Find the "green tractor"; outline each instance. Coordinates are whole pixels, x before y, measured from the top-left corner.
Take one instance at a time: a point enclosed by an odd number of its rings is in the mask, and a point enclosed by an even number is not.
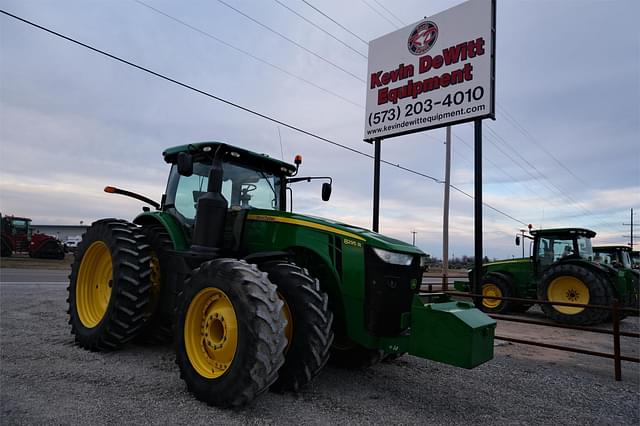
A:
[[[329,180],[322,185],[322,199],[330,199],[331,178],[296,176],[302,159],[297,155],[294,165],[215,141],[168,148],[162,155],[171,166],[167,187],[160,203],[132,192],[108,186],[105,191],[129,196],[150,204],[132,222],[114,219],[98,220],[89,228],[78,247],[68,289],[71,330],[79,346],[94,351],[115,350],[130,340],[165,341],[173,337],[177,364],[189,391],[202,401],[221,407],[243,406],[268,389],[279,391],[297,391],[318,375],[330,356],[337,365],[354,368],[371,365],[387,355],[407,353],[468,369],[492,359],[495,322],[469,303],[454,301],[444,294],[419,294],[426,254],[410,245],[361,228],[324,219],[287,212],[292,183],[317,179]]]
[[[640,270],[634,269],[631,256],[632,255],[632,251],[630,247],[625,245],[610,245],[606,246],[593,246],[594,256],[594,261],[607,264],[624,273],[627,280],[634,283],[635,288],[638,288],[640,277]]]
[[[599,261],[595,256],[590,240],[597,234],[593,231],[580,228],[563,228],[534,230],[530,231],[531,236],[522,235],[532,240],[532,255],[528,258],[504,260],[483,264],[483,277],[477,288],[482,296],[508,297],[556,302],[601,305],[611,305],[615,297],[626,307],[638,308],[638,280],[625,272]],[[556,322],[574,325],[590,325],[603,322],[611,318],[609,310],[542,304],[541,308],[545,315]],[[476,304],[483,312],[494,313],[524,312],[535,303],[519,302],[485,298],[479,298]],[[469,283],[455,282],[455,288],[464,292],[475,288],[473,281],[473,271],[469,271]],[[516,239],[516,245],[521,244],[519,235]]]

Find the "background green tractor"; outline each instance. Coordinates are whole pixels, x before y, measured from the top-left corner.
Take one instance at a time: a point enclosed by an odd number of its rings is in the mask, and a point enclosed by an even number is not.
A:
[[[636,270],[640,270],[640,251],[631,251],[630,254],[632,269]]]
[[[590,240],[597,234],[591,230],[578,228],[562,228],[530,231],[532,243],[532,253],[529,258],[505,260],[483,264],[483,278],[477,289],[484,296],[510,297],[596,305],[610,305],[615,297],[625,306],[638,308],[638,280],[630,274],[599,261],[595,257]],[[608,320],[611,312],[604,310],[542,304],[541,308],[547,317],[561,323],[580,325],[596,324]],[[484,298],[477,300],[477,306],[485,312],[496,313],[521,312],[526,310],[534,303],[524,303]],[[469,274],[469,283],[456,282],[456,289],[466,291],[474,288],[472,270]],[[520,244],[520,238],[516,237],[516,243]]]
[[[78,345],[91,350],[116,349],[133,338],[163,342],[173,335],[178,366],[189,390],[199,399],[218,406],[242,406],[269,388],[283,391],[300,389],[318,374],[330,356],[336,364],[348,367],[362,367],[379,361],[384,354],[410,354],[470,369],[492,358],[495,322],[468,303],[452,301],[445,295],[419,295],[426,255],[413,246],[355,226],[285,211],[291,183],[323,178],[322,199],[328,200],[331,190],[330,178],[296,177],[301,158],[297,157],[294,165],[222,143],[209,142],[180,146],[164,151],[164,158],[171,166],[167,187],[160,204],[138,194],[111,187],[104,191],[130,196],[150,204],[132,223],[109,218],[93,223],[78,248],[70,279],[69,294],[70,323]]]
[[[606,246],[597,246],[593,247],[594,255],[594,261],[610,265],[623,273],[627,282],[633,283],[633,288],[637,289],[640,288],[640,270],[633,268],[633,262],[631,257],[632,251],[630,247],[625,245],[610,245]],[[639,305],[638,304],[639,291],[635,291],[635,306]]]

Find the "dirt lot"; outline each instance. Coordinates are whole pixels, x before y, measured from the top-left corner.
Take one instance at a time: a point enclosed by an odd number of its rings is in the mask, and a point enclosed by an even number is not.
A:
[[[5,280],[0,286],[0,404],[2,424],[205,424],[390,424],[587,424],[636,425],[640,423],[640,378],[638,364],[623,363],[623,382],[614,382],[611,360],[502,342],[497,342],[495,359],[473,370],[464,370],[408,356],[364,370],[348,371],[327,367],[309,388],[298,394],[265,394],[249,407],[240,411],[219,410],[200,403],[187,393],[173,360],[171,347],[151,347],[132,344],[117,352],[95,353],[85,351],[74,345],[67,323],[65,285],[61,282],[65,274],[60,270],[47,284],[28,284]],[[611,345],[608,336],[535,328],[501,321],[497,334],[532,337],[547,341],[565,340],[582,347],[611,351]],[[626,354],[638,356],[638,341],[624,339],[623,349]],[[623,320],[624,329],[638,331],[638,318]]]

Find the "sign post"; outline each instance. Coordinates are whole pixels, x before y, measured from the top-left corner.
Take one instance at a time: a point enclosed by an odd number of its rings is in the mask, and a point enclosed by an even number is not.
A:
[[[374,139],[374,167],[373,210],[373,219],[372,230],[375,232],[379,232],[379,203],[380,181],[380,174],[381,152],[381,138]]]

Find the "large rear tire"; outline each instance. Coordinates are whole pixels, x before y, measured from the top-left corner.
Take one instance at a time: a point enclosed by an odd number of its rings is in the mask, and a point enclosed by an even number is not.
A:
[[[291,263],[274,261],[261,265],[260,269],[268,273],[269,280],[277,286],[278,294],[284,302],[283,311],[288,322],[285,331],[288,340],[288,344],[285,350],[285,362],[278,372],[279,376],[277,380],[270,388],[276,391],[297,391],[308,383],[319,374],[329,358],[329,351],[333,338],[332,324],[333,320],[333,314],[328,308],[328,297],[320,288],[319,281],[311,277],[306,269],[301,268]]]
[[[167,252],[173,249],[173,243],[164,226],[159,225],[142,226],[142,231],[145,235],[150,245],[150,267],[151,271],[150,280],[151,285],[149,311],[150,317],[138,339],[142,342],[154,344],[163,344],[171,341],[173,334],[173,316],[175,311],[176,289],[171,286],[171,282],[167,278],[169,274],[168,267]]]
[[[235,259],[217,259],[204,263],[192,273],[179,297],[175,331],[176,359],[181,377],[186,383],[188,390],[200,400],[212,405],[222,407],[238,407],[246,405],[268,389],[278,377],[278,371],[284,362],[284,350],[286,345],[285,330],[286,322],[282,313],[283,303],[277,295],[276,287],[257,267]]]
[[[112,350],[118,348],[135,337],[141,330],[147,318],[146,310],[150,299],[149,245],[137,226],[125,221],[114,219],[105,219],[93,223],[82,239],[72,267],[68,292],[68,310],[71,333],[75,335],[75,341],[84,348],[91,350]]]
[[[559,264],[551,267],[543,273],[538,291],[539,300],[610,306],[612,301],[612,291],[606,279],[590,270],[573,264]],[[547,317],[560,323],[575,325],[592,325],[606,321],[611,316],[607,310],[565,306],[557,306],[544,304],[540,307]]]

